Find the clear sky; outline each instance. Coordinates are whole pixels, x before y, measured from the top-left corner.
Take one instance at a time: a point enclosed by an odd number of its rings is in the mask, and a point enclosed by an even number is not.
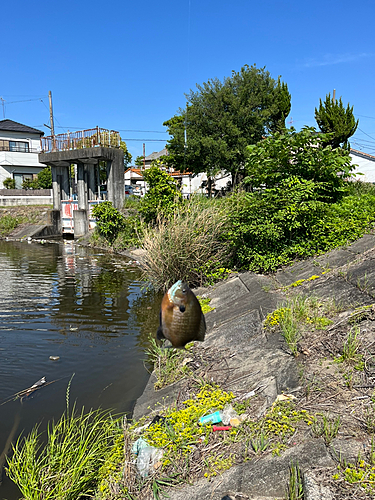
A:
[[[280,75],[288,85],[292,98],[292,110],[286,124],[299,129],[305,125],[315,125],[314,110],[325,96],[335,88],[337,98],[341,96],[345,105],[349,102],[360,121],[358,131],[351,140],[352,147],[375,155],[375,104],[374,100],[375,62],[374,32],[375,4],[373,0],[350,1],[344,0],[289,1],[277,0],[159,0],[107,1],[89,0],[56,2],[15,0],[2,3],[0,96],[4,105],[0,107],[0,119],[7,118],[49,132],[44,125],[49,123],[48,90],[52,91],[56,133],[99,126],[119,131],[134,158],[142,153],[142,143],[146,142],[146,155],[163,148],[168,137],[162,124],[185,106],[185,93],[211,78],[223,79],[246,64],[266,68],[275,79]]]

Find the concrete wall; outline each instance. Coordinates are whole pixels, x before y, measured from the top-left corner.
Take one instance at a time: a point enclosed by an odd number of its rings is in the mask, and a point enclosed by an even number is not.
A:
[[[0,206],[6,206],[29,205],[52,205],[52,190],[47,189],[39,190],[14,190],[0,189]]]

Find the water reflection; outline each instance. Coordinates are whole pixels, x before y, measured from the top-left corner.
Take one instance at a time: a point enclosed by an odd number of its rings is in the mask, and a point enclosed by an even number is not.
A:
[[[50,418],[58,418],[64,409],[66,388],[71,375],[75,373],[71,389],[71,401],[76,400],[78,406],[112,408],[116,411],[130,411],[147,382],[148,376],[144,363],[149,334],[156,331],[160,298],[144,292],[139,270],[123,259],[86,248],[74,246],[73,242],[43,245],[23,242],[1,242],[0,248],[0,455],[18,418],[18,433],[23,429],[27,432],[38,422],[43,421],[43,426]],[[57,381],[35,393],[31,399],[22,402],[18,400],[1,405],[10,395],[30,386],[43,376],[50,382]],[[9,481],[5,480],[0,489],[0,498],[15,499],[19,497]],[[59,356],[59,361],[50,361],[49,356]]]

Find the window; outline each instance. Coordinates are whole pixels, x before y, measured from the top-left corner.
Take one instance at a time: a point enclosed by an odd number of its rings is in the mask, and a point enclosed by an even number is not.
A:
[[[25,174],[19,173],[15,173],[14,172],[13,177],[15,180],[15,188],[18,189],[22,189],[23,182],[26,180],[31,180],[31,182],[34,178],[34,175],[32,174]]]
[[[0,151],[9,151],[9,141],[5,140],[0,140]]]
[[[9,141],[9,151],[18,152],[29,152],[29,146],[28,142],[13,141]]]

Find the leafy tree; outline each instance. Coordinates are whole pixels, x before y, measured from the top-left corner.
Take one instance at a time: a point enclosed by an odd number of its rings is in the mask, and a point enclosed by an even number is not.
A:
[[[46,167],[38,173],[37,181],[38,187],[38,188],[43,189],[51,189],[52,187],[52,180],[51,167]]]
[[[3,184],[6,189],[15,189],[15,179],[11,178],[12,177],[8,177],[4,179]]]
[[[151,167],[143,172],[143,176],[148,186],[148,190],[143,199],[139,211],[143,217],[146,223],[148,223],[156,221],[158,214],[161,213],[165,215],[171,210],[175,202],[181,200],[182,196],[177,182],[167,173],[160,168],[160,160],[156,160],[152,162]]]
[[[285,128],[285,121],[290,112],[291,108],[291,96],[288,90],[287,83],[281,82],[279,77],[277,86],[275,90],[275,98],[277,105],[277,110],[275,114],[271,119],[270,128],[271,132],[282,132]]]
[[[129,152],[126,144],[124,141],[120,140],[120,149],[122,149],[124,154],[124,167],[125,169],[130,162],[131,164],[132,156],[130,152]]]
[[[334,201],[340,198],[346,188],[346,179],[351,176],[351,171],[354,167],[351,162],[348,152],[325,145],[329,140],[330,134],[317,134],[314,127],[305,127],[299,133],[292,129],[286,129],[283,133],[277,132],[273,135],[261,141],[256,145],[250,145],[247,149],[246,177],[244,183],[253,188],[265,187],[267,188],[279,186],[282,181],[293,176],[310,181],[314,181],[318,195],[318,199],[326,201]]]
[[[135,165],[141,167],[143,167],[144,163],[144,156],[142,155],[140,155],[136,157],[135,161]]]
[[[242,173],[245,162],[245,154],[247,145],[255,143],[270,131],[281,127],[283,118],[290,109],[290,96],[285,83],[273,79],[265,69],[246,65],[238,72],[233,71],[231,77],[224,78],[223,82],[216,78],[197,86],[197,91],[191,90],[187,97],[187,109],[180,109],[178,114],[164,123],[171,137],[167,146],[169,154],[168,161],[181,170],[190,170],[196,173],[205,172],[209,178],[214,176],[220,169],[232,173],[233,185],[237,182],[238,174]],[[185,128],[187,140],[185,145]]]
[[[328,142],[333,148],[338,148],[341,144],[343,148],[350,150],[350,145],[348,140],[355,132],[358,126],[359,120],[355,120],[353,112],[353,105],[351,108],[348,103],[346,110],[341,99],[334,101],[329,92],[324,102],[320,99],[319,109],[315,108],[315,118],[320,129],[324,133],[331,133],[332,136]]]

